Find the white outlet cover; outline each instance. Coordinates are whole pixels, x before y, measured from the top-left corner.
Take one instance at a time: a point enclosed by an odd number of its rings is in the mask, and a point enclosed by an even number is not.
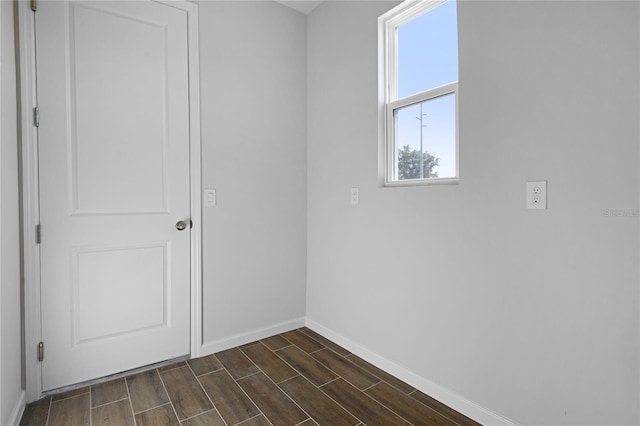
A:
[[[351,205],[359,205],[359,188],[357,187],[352,187],[350,193],[350,199]]]
[[[532,181],[526,183],[526,209],[540,209],[544,210],[547,209],[547,181]]]

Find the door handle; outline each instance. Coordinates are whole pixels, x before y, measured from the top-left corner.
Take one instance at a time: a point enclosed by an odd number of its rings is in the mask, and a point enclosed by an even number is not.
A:
[[[178,221],[175,226],[178,231],[184,231],[182,230],[186,229],[187,225],[184,221]]]

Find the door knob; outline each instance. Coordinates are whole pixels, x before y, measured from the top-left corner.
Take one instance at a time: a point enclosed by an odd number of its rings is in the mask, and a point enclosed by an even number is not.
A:
[[[175,226],[177,230],[181,231],[185,229],[186,229],[187,225],[184,221],[178,221]]]

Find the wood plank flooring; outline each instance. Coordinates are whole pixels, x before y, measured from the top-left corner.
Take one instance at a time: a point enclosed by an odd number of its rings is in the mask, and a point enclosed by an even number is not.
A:
[[[139,426],[154,425],[197,426],[390,426],[394,425],[435,426],[475,426],[479,424],[372,365],[308,328],[302,328],[201,358],[181,362],[118,379],[47,397],[27,405],[20,426]]]

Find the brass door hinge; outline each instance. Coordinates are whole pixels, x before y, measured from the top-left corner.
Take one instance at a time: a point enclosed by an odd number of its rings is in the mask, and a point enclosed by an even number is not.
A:
[[[31,0],[30,3],[31,10],[35,12],[37,9],[37,0]]]
[[[38,345],[38,361],[41,362],[43,361],[44,357],[44,346],[43,342],[40,342]]]

